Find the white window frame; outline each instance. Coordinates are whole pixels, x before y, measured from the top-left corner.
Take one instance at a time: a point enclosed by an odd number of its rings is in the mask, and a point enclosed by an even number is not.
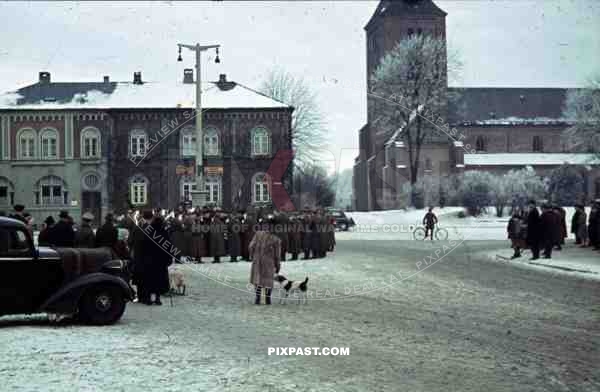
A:
[[[59,134],[55,129],[47,128],[42,130],[40,134],[40,153],[41,159],[46,160],[54,160],[58,159],[59,153]]]
[[[99,159],[101,156],[101,136],[100,131],[96,128],[92,127],[88,127],[83,130],[81,136],[81,143],[80,156],[85,159]],[[88,141],[90,144],[90,152],[88,155]],[[94,141],[95,143],[95,152],[94,149]]]
[[[253,176],[252,181],[252,196],[253,202],[258,204],[263,203],[269,203],[271,200],[270,192],[271,194],[271,181],[266,173],[258,173]],[[259,188],[256,187],[259,186]]]
[[[189,156],[191,157],[196,155],[197,144],[196,141],[196,135],[195,128],[187,127],[181,131],[181,152],[182,156]]]
[[[181,197],[183,201],[192,201],[192,191],[196,191],[196,182],[192,180],[186,179],[182,181],[181,190]]]
[[[129,143],[129,153],[131,157],[144,157],[147,153],[146,148],[148,139],[147,134],[144,130],[140,129],[135,129],[130,132]]]
[[[27,160],[31,160],[36,158],[36,131],[30,128],[19,130],[18,137],[18,142],[17,146],[18,152],[18,159]],[[24,150],[23,146],[23,141],[27,142]]]
[[[143,205],[147,204],[148,197],[148,188],[149,182],[144,176],[136,175],[130,179],[129,184],[129,199],[132,205]]]
[[[210,127],[205,130],[203,138],[204,138],[204,156],[220,156],[220,143],[218,130],[214,128]]]
[[[36,204],[40,206],[63,206],[68,204],[68,192],[66,184],[63,179],[57,176],[52,175],[41,178],[38,182],[36,188],[34,191]],[[48,196],[44,196],[44,188],[48,188]],[[58,192],[54,192],[57,190],[58,188]]]
[[[208,192],[206,202],[212,204],[219,205],[221,204],[222,176],[216,176],[212,175],[206,177],[204,183],[205,181],[205,191]]]
[[[257,127],[252,130],[251,136],[252,156],[266,156],[270,155],[271,149],[271,135],[268,129],[264,127]]]

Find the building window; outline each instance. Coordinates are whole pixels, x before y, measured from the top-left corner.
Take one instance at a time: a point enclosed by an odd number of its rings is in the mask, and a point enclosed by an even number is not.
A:
[[[477,152],[485,152],[486,150],[485,140],[483,136],[477,136],[475,146]]]
[[[42,131],[41,136],[41,159],[58,159],[58,133],[56,130],[48,129]]]
[[[68,198],[68,192],[66,188],[66,185],[60,177],[54,176],[48,176],[39,180],[34,190],[35,205],[52,206],[67,205],[69,201]]]
[[[144,157],[146,154],[147,136],[145,131],[141,130],[133,130],[130,134],[130,156],[135,157]]]
[[[266,129],[261,127],[259,128],[255,128],[252,132],[252,155],[270,155],[270,138],[269,131]]]
[[[253,181],[253,203],[265,203],[270,201],[269,187],[269,183],[267,175],[263,173],[259,173],[254,176]]]
[[[208,128],[204,134],[204,146],[205,152],[204,150],[205,155],[210,156],[218,156],[220,153],[219,142],[219,138],[218,131],[213,128]]]
[[[190,179],[187,179],[182,182],[182,195],[183,201],[192,201],[192,191],[196,191],[196,183]]]
[[[181,133],[181,137],[182,155],[185,156],[195,156],[196,152],[196,136],[195,129],[190,127],[186,127],[188,128],[183,129]]]
[[[35,141],[36,135],[33,130],[28,129],[20,132],[19,138],[18,151],[18,155],[19,159],[35,159]]]
[[[87,159],[94,158],[99,158],[101,153],[100,152],[100,132],[95,128],[87,128],[82,132],[81,141],[81,153],[82,157]]]
[[[129,197],[132,205],[144,205],[147,203],[148,181],[144,176],[138,175],[133,177],[130,181],[130,192]]]
[[[14,188],[11,182],[7,179],[3,177],[0,177],[0,205],[9,206],[14,205]]]
[[[430,158],[426,158],[425,161],[425,166],[424,170],[428,172],[430,172],[434,169],[433,168],[432,162]]]
[[[221,202],[221,176],[207,176],[205,182],[205,191],[208,192],[207,198],[207,202],[213,204],[219,205]]]
[[[541,136],[534,136],[533,139],[533,151],[536,152],[543,152],[543,140]]]

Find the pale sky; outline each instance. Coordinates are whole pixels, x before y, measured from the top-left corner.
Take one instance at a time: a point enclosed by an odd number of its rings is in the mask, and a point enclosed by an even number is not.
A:
[[[257,88],[266,72],[276,66],[306,79],[318,94],[321,107],[328,123],[331,157],[343,168],[351,167],[358,148],[358,130],[366,120],[365,34],[363,28],[377,6],[377,1],[241,2],[222,1],[194,3],[160,2],[150,3],[48,2],[0,2],[0,91],[5,92],[36,82],[39,71],[51,71],[53,81],[101,81],[103,75],[109,75],[113,81],[130,81],[134,71],[142,71],[144,81],[181,80],[183,69],[194,67],[193,53],[183,52],[184,62],[177,63],[177,43],[222,44],[221,64],[215,64],[209,54],[203,58],[203,80],[216,80],[219,73],[226,73],[229,79]],[[493,1],[478,0],[448,1],[437,0],[436,4],[447,12],[447,34],[450,48],[458,52],[464,64],[462,75],[454,85],[468,86],[579,87],[593,73],[600,73],[600,0],[515,0]]]

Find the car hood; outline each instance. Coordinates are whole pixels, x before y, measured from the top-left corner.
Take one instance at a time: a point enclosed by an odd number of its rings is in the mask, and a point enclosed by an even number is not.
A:
[[[49,258],[59,259],[60,257],[57,251],[52,248],[43,246],[38,248],[39,257],[42,258],[51,259]]]

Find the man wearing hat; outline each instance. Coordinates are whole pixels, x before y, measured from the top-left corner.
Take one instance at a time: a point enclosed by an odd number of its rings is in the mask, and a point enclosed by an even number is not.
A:
[[[541,207],[543,211],[540,217],[540,235],[541,233],[540,242],[544,249],[543,256],[547,259],[551,258],[553,247],[560,242],[561,231],[559,215],[554,210],[550,204],[545,204]]]
[[[118,231],[114,224],[114,217],[112,213],[108,213],[105,217],[105,223],[98,229],[96,233],[95,244],[96,247],[108,247],[112,248],[116,244],[118,240]]]
[[[19,220],[25,224],[28,224],[27,220],[24,216],[24,212],[25,206],[20,204],[13,205],[14,213],[9,216],[10,218]]]
[[[72,220],[67,211],[64,210],[59,213],[59,221],[50,231],[49,235],[50,245],[57,247],[74,247],[75,241],[75,233],[72,226]]]
[[[529,210],[527,216],[527,237],[526,241],[532,253],[532,260],[539,259],[540,245],[540,216],[534,199],[529,202]]]
[[[82,215],[82,222],[78,231],[76,234],[75,245],[78,248],[95,248],[95,235],[91,227],[91,223],[95,217],[89,212],[87,212]]]

